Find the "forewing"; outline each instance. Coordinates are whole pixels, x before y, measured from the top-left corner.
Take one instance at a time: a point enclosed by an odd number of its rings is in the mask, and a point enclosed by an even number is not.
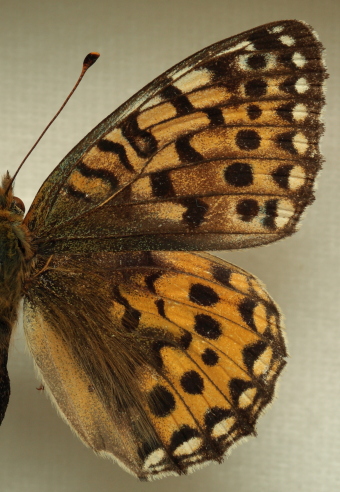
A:
[[[210,46],[182,62],[158,78],[100,124],[64,159],[43,185],[26,219],[26,223],[36,239],[39,251],[44,254],[59,252],[138,250],[196,250],[241,248],[272,242],[294,232],[304,209],[313,199],[313,184],[321,163],[319,140],[322,130],[320,114],[324,102],[323,85],[326,74],[322,58],[322,47],[311,28],[303,22],[284,21],[268,24]]]
[[[242,437],[253,434],[257,417],[273,397],[276,380],[285,363],[286,352],[278,309],[259,282],[250,274],[230,264],[206,254],[191,254],[183,252],[128,252],[122,253],[68,257],[53,257],[44,271],[40,271],[28,288],[25,304],[25,330],[30,348],[45,384],[62,415],[83,441],[97,452],[107,454],[142,480],[169,474],[181,474],[210,461],[221,461],[226,451]],[[37,273],[45,263],[42,258],[37,265]],[[84,261],[89,268],[84,272]]]

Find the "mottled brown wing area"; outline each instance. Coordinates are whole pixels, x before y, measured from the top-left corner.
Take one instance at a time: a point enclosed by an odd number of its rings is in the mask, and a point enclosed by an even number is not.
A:
[[[262,410],[273,398],[275,382],[285,363],[286,352],[278,309],[258,281],[250,274],[230,264],[206,254],[191,254],[183,252],[123,252],[69,257],[54,256],[47,267],[29,286],[25,302],[25,330],[30,348],[47,388],[64,418],[84,442],[97,452],[108,455],[141,479],[147,479],[168,474],[181,474],[210,461],[221,461],[226,451],[241,438],[255,433],[255,423]],[[37,272],[44,266],[46,259],[38,257]]]
[[[43,185],[26,219],[26,223],[36,239],[40,253],[133,250],[192,250],[241,248],[272,242],[294,232],[304,208],[313,200],[313,183],[321,164],[319,141],[322,130],[320,114],[324,102],[323,85],[326,74],[322,58],[322,47],[309,25],[296,21],[283,21],[262,26],[211,46],[184,61],[161,76],[114,113],[86,137],[57,168]]]

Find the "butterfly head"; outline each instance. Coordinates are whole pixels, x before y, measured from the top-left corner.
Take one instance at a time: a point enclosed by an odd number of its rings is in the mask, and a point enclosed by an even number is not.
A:
[[[13,195],[13,185],[11,182],[11,178],[8,172],[3,176],[2,183],[0,190],[0,210],[9,212],[10,216],[16,221],[20,221],[21,223],[25,210],[25,206],[21,199]]]

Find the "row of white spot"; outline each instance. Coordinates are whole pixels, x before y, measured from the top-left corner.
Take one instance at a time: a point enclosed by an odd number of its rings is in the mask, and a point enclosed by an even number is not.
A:
[[[178,446],[173,452],[173,456],[177,458],[182,458],[186,460],[192,465],[196,461],[201,460],[203,456],[200,453],[196,454],[199,450],[203,442],[201,437],[196,436],[189,439]],[[154,473],[160,472],[168,467],[168,463],[166,462],[167,454],[164,448],[158,448],[147,456],[143,467],[145,471],[149,471]],[[215,439],[228,436],[231,429],[236,421],[235,417],[231,416],[216,423],[211,432],[211,436]],[[249,388],[240,395],[239,402],[240,408],[245,408],[251,405],[256,395],[256,388]]]
[[[202,69],[198,70],[194,70],[184,75],[173,83],[174,86],[179,89],[184,93],[188,93],[194,90],[209,84],[212,75],[208,69]],[[302,94],[306,93],[309,89],[309,84],[305,77],[300,77],[295,84],[295,89],[297,93]],[[145,110],[152,107],[162,103],[163,99],[159,96],[155,96],[155,97],[151,99],[144,105],[142,109]],[[304,112],[306,109],[304,105],[299,105],[299,108],[295,108],[299,111]],[[300,117],[295,119],[301,119]]]
[[[205,68],[193,71],[191,66],[186,66],[174,72],[171,77],[173,81],[173,85],[184,93],[187,93],[209,84],[212,79],[212,74],[209,70]],[[240,50],[255,51],[254,45],[248,41],[244,41],[219,52],[217,56],[218,57],[224,54]],[[264,56],[266,64],[261,70],[269,70],[274,68],[277,64],[277,60],[274,54],[267,53]],[[239,55],[238,64],[241,69],[246,70],[254,70],[248,63],[249,57],[253,56],[253,53]],[[292,56],[292,62],[299,68],[303,68],[308,60],[299,52],[295,52]],[[301,94],[307,92],[309,85],[305,78],[300,78],[295,85],[296,91]],[[280,39],[282,43],[287,46],[292,46],[296,41],[290,36],[286,35],[282,35]],[[145,104],[143,109],[153,106],[162,102],[162,100],[158,95]],[[283,26],[276,26],[271,32],[276,33],[283,31]]]
[[[191,456],[198,452],[203,442],[202,438],[198,437],[192,437],[187,441],[178,446],[173,453],[174,457],[178,458],[182,457],[186,459],[191,463],[202,459],[202,456],[199,452],[196,456]],[[167,462],[162,463],[167,457],[165,449],[159,448],[148,455],[144,463],[143,467],[145,471],[159,472],[168,466]],[[216,438],[229,435],[228,434],[231,427],[235,422],[235,417],[229,417],[217,423],[213,428],[211,432],[212,437]]]

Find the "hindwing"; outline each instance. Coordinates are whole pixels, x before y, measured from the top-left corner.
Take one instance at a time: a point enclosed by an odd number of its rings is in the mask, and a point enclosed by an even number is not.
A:
[[[220,461],[227,450],[244,436],[254,434],[256,418],[273,397],[275,382],[285,363],[286,352],[278,309],[256,278],[239,268],[206,254],[192,254],[181,252],[129,252],[88,256],[88,271],[84,274],[83,257],[54,257],[27,294],[25,302],[25,329],[29,346],[46,387],[66,421],[86,444],[99,453],[110,456],[142,480],[170,474],[181,474],[209,461]]]

